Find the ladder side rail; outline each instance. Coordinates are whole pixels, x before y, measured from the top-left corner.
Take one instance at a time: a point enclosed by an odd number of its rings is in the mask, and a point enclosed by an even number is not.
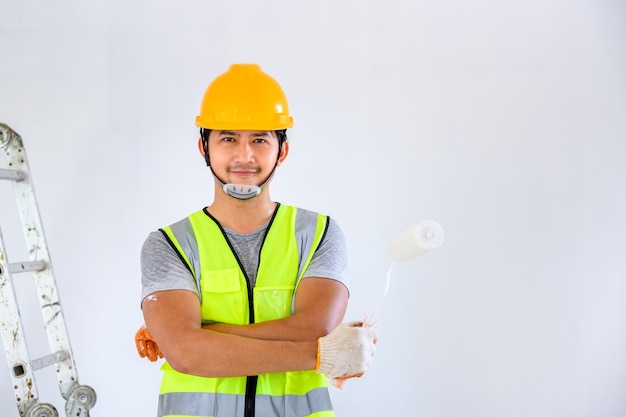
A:
[[[11,141],[5,151],[9,167],[24,172],[24,179],[20,181],[13,181],[12,184],[22,225],[29,256],[31,262],[44,262],[48,268],[33,273],[45,327],[51,352],[65,351],[67,355],[66,359],[55,364],[57,378],[62,397],[67,399],[79,381],[72,353],[68,334],[54,276],[33,186],[28,162],[21,138],[16,134],[17,138]]]
[[[31,366],[16,296],[1,230],[0,231],[0,331],[9,368],[17,406],[20,416],[24,416],[29,408],[38,403],[39,398],[34,376],[34,370]]]

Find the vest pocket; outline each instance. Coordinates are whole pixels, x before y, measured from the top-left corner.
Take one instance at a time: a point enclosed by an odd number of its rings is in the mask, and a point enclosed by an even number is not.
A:
[[[244,283],[242,282],[243,278],[238,269],[227,269],[223,270],[203,270],[201,281],[202,303],[202,316],[203,322],[214,322],[234,324],[247,324],[248,320],[247,312],[248,308],[247,301],[247,290]]]
[[[256,308],[255,321],[259,322],[289,317],[292,313],[292,301],[294,290],[294,286],[287,285],[285,286],[258,286],[254,288],[255,305],[264,307],[262,308]]]

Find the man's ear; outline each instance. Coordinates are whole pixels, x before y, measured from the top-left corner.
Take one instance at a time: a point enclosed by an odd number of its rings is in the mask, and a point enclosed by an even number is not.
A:
[[[198,142],[198,149],[202,156],[204,157],[205,153],[205,150],[203,144],[203,138],[201,137],[199,137]]]
[[[277,166],[280,166],[282,163],[286,158],[289,152],[289,144],[286,140],[282,145],[279,157],[278,156]]]

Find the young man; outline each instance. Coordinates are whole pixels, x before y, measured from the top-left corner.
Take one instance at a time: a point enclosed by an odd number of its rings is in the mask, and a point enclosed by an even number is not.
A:
[[[211,171],[216,186],[212,204],[171,225],[149,235],[142,249],[142,308],[146,325],[135,335],[139,353],[153,360],[162,354],[166,359],[158,409],[158,416],[281,417],[308,416],[334,416],[328,392],[328,378],[339,379],[362,375],[368,368],[375,350],[375,331],[357,322],[342,324],[348,300],[345,272],[346,256],[344,237],[338,225],[327,216],[271,201],[268,187],[274,174],[290,152],[285,130],[293,125],[286,98],[279,84],[256,64],[235,64],[211,83],[206,91],[196,123],[200,130],[199,149]]]

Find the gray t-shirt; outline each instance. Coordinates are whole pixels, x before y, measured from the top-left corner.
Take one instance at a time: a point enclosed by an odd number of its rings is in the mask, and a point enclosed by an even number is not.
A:
[[[198,289],[193,276],[160,231],[150,232],[143,245],[141,253],[142,287],[142,300],[151,293],[168,290],[187,290],[198,293]],[[317,277],[337,280],[348,287],[348,280],[346,275],[347,259],[345,238],[339,225],[331,218],[326,234],[316,251],[303,277]],[[268,223],[250,234],[240,234],[228,229],[224,229],[252,284],[255,284],[258,265],[258,257]]]

